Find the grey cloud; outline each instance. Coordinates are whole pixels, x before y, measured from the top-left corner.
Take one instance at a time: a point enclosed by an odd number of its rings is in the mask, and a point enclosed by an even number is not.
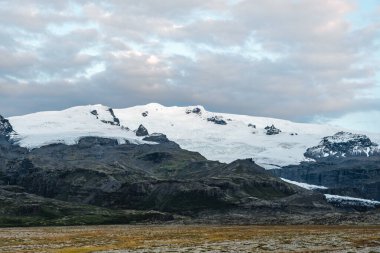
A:
[[[0,33],[0,65],[0,113],[11,115],[40,110],[60,109],[69,106],[92,103],[101,103],[116,107],[121,107],[152,102],[158,102],[169,105],[203,104],[211,110],[279,117],[300,120],[306,120],[316,115],[339,115],[348,111],[372,109],[379,102],[356,98],[358,93],[371,90],[375,85],[375,76],[378,71],[377,61],[373,56],[373,51],[378,51],[379,23],[374,21],[368,26],[353,30],[346,14],[356,9],[349,0],[326,1],[323,5],[319,0],[301,1],[239,1],[235,4],[220,0],[204,1],[198,0],[180,1],[170,0],[120,1],[61,1],[23,0],[18,1],[5,1],[0,7],[0,22],[3,29]],[[182,43],[194,53],[195,59],[164,52],[164,42]],[[83,74],[97,64],[103,64],[105,69],[89,77]],[[56,34],[47,28],[52,24],[62,31],[62,35]],[[72,27],[65,31],[68,22]]]

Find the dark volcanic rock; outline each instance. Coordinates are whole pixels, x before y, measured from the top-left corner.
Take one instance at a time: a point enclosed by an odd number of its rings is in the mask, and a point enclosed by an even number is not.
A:
[[[147,117],[149,114],[149,112],[147,111],[143,112],[142,115],[143,117]]]
[[[0,227],[31,226],[50,226],[85,225],[108,224],[126,224],[134,222],[144,222],[169,221],[174,219],[173,215],[154,211],[115,210],[93,206],[56,200],[22,192],[23,189],[19,187],[0,186]]]
[[[141,219],[136,215],[125,220],[120,219],[126,215],[117,210],[135,209],[145,213],[141,220],[151,219],[167,220],[173,219],[172,215],[163,214],[162,211],[178,214],[209,222],[280,223],[280,222],[313,223],[313,217],[323,217],[330,213],[337,214],[338,210],[326,202],[322,194],[308,191],[287,183],[272,175],[250,159],[240,160],[227,164],[207,160],[198,153],[183,150],[173,142],[165,142],[154,145],[117,144],[115,140],[93,137],[84,137],[75,145],[53,144],[29,151],[12,145],[0,150],[0,187],[13,192],[4,194],[0,190],[0,227],[3,213],[14,218],[19,218],[12,210],[20,211],[24,218],[27,212],[35,213],[39,220],[46,210],[54,212],[45,224],[61,224],[53,222],[66,220],[65,215],[75,211],[69,206],[76,206],[77,215],[86,214],[77,218],[85,224],[98,224],[104,222],[126,223],[130,220]],[[13,194],[22,194],[26,197],[19,198],[14,202],[1,202],[4,196],[16,196]],[[30,202],[32,194],[37,194],[38,202]],[[110,218],[103,222],[104,214],[102,210],[108,213]],[[148,210],[156,210],[153,218]],[[44,205],[48,206],[43,209],[33,208]],[[78,224],[75,222],[68,222],[64,224]],[[319,218],[318,223],[324,223]]]
[[[170,142],[170,141],[167,137],[166,135],[159,133],[154,133],[142,139],[145,141],[150,141],[159,143],[163,143]]]
[[[97,120],[98,118],[98,114],[97,110],[92,110],[90,113],[95,116],[96,116]]]
[[[323,160],[316,162],[306,162],[296,165],[287,166],[277,170],[271,170],[271,172],[278,176],[291,180],[316,185],[326,186],[328,189],[322,191],[325,193],[369,199],[374,199],[380,201],[380,157],[376,156],[371,157],[353,157],[327,160]]]
[[[193,109],[192,112],[192,113],[199,114],[201,113],[201,109],[197,107]]]
[[[145,136],[149,135],[149,133],[147,129],[142,125],[140,125],[138,129],[136,131],[136,136]]]
[[[195,113],[193,114],[201,115],[202,113],[202,109],[198,107],[196,107],[192,109],[187,109],[186,112],[186,114]]]
[[[69,146],[62,144],[48,145],[14,157],[8,157],[0,163],[0,181],[10,185],[16,185],[24,188],[26,192],[36,194],[43,197],[58,199],[63,201],[94,205],[111,208],[150,210],[158,210],[190,215],[202,210],[208,209],[223,210],[231,208],[250,208],[258,201],[279,201],[286,197],[304,192],[305,190],[286,183],[270,174],[251,160],[239,160],[229,164],[223,164],[218,162],[208,161],[198,153],[182,150],[178,145],[168,142],[152,145],[117,144],[114,140],[92,137],[81,138],[78,144]]]
[[[78,142],[78,146],[85,147],[90,147],[98,145],[105,146],[114,146],[118,145],[118,141],[114,139],[105,138],[97,137],[82,137]]]
[[[276,135],[282,132],[281,131],[281,130],[277,128],[273,125],[271,126],[267,126],[264,128],[266,131],[266,135]]]
[[[315,160],[317,162],[304,162],[299,165],[293,165],[287,166],[279,170],[272,170],[274,174],[284,178],[300,182],[316,185],[326,186],[328,189],[319,191],[330,194],[355,197],[367,199],[374,199],[380,201],[380,151],[377,144],[373,143],[367,136],[363,135],[344,132],[339,132],[332,136],[324,137],[319,145],[308,149],[304,155]]]
[[[111,121],[101,120],[101,122],[112,125],[115,125],[120,126],[120,121],[115,115],[112,108],[110,108],[106,110],[111,114],[111,115],[113,118],[113,120]]]
[[[207,121],[212,122],[219,125],[227,125],[227,122],[226,121],[221,118],[223,117],[215,116],[213,117],[211,117],[207,118]]]
[[[8,138],[9,136],[13,131],[13,129],[11,125],[8,120],[4,118],[0,115],[0,135],[4,136]]]
[[[149,153],[145,155],[139,157],[139,159],[146,161],[150,161],[154,163],[161,163],[165,161],[173,158],[171,154],[167,152],[152,152],[154,153]]]
[[[380,202],[373,201],[367,200],[369,201],[362,201],[362,199],[353,198],[345,197],[347,198],[336,197],[336,195],[327,195],[326,199],[327,197],[328,202],[336,206],[343,208],[353,208],[360,211],[364,211],[377,208],[380,208]]]
[[[318,146],[308,148],[304,155],[309,158],[316,159],[316,160],[328,158],[337,158],[348,157],[365,156],[380,155],[380,150],[377,144],[373,143],[366,135],[347,133],[349,132],[339,132],[332,136],[324,137]]]
[[[120,121],[115,115],[112,108],[109,108],[108,110],[111,115],[112,115],[114,124],[119,126],[120,125]]]

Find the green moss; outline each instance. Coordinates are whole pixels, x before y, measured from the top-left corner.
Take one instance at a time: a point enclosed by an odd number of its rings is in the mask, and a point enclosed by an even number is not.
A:
[[[156,212],[146,212],[142,211],[129,213],[122,211],[117,211],[113,212],[99,214],[91,214],[63,216],[63,217],[53,219],[40,216],[0,216],[0,227],[41,226],[60,226],[83,225],[95,225],[118,224],[125,224],[136,223],[144,221],[165,219],[170,219],[170,217],[160,213]]]

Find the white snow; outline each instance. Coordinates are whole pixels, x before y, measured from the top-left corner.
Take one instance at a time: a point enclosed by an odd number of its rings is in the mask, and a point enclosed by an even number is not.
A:
[[[367,199],[357,198],[346,196],[334,195],[328,194],[324,194],[328,202],[342,205],[343,206],[359,206],[372,207],[380,206],[380,201],[371,200]],[[315,185],[299,182],[294,181],[282,178],[280,178],[284,181],[288,183],[296,185],[305,189],[312,190],[316,190],[320,189],[324,190],[329,188],[328,187]]]
[[[298,186],[309,190],[324,189],[328,189],[327,187],[323,186],[313,185],[305,183],[299,182],[294,181],[282,178],[280,178],[284,181],[288,183],[293,184]]]
[[[380,206],[380,201],[376,201],[367,199],[357,198],[347,196],[343,196],[335,195],[325,194],[325,196],[328,202],[331,202],[340,203],[343,205],[349,205],[364,206],[371,207]]]
[[[293,123],[295,122],[278,119],[231,114],[208,112],[201,106],[179,107],[166,107],[159,104],[150,104],[142,106],[137,106],[125,109],[113,110],[123,125],[135,130],[141,123],[151,132],[158,132],[166,134],[168,138],[178,143],[182,148],[193,151],[199,152],[207,158],[211,160],[218,160],[224,162],[230,162],[236,159],[252,158],[259,164],[269,169],[291,164],[296,164],[305,160],[304,153],[307,148],[318,145],[322,138],[326,136],[332,135],[342,130],[328,125]],[[264,127],[273,125],[283,131],[277,135],[267,136]],[[219,116],[227,122],[227,125],[219,125],[207,121],[207,117]],[[185,112],[197,107],[201,109],[201,115],[193,113],[187,114]],[[146,118],[141,115],[144,111],[150,112]],[[252,127],[248,127],[249,123],[255,125],[256,129]],[[296,133],[299,135],[291,135],[291,133]]]
[[[349,132],[341,132],[332,136],[327,137],[326,139],[331,143],[343,143],[349,141],[353,139],[359,138],[362,136],[358,134],[354,134]]]
[[[22,116],[8,118],[17,134],[13,138],[21,146],[29,148],[35,148],[54,143],[64,143],[69,145],[77,143],[80,137],[90,136],[105,137],[117,139],[119,143],[123,143],[127,140],[133,143],[142,143],[141,138],[135,136],[132,131],[128,131],[120,127],[101,122],[101,120],[114,121],[112,116],[107,110],[110,108],[100,105],[93,105],[89,106],[82,106],[70,108],[62,111],[52,111],[35,113]],[[91,114],[91,110],[97,110],[98,114],[98,120],[95,115]]]
[[[144,125],[150,133],[165,133],[169,139],[178,143],[182,148],[192,151],[197,151],[210,160],[218,160],[222,162],[230,162],[237,159],[253,158],[259,164],[268,169],[298,163],[305,160],[304,153],[307,148],[318,145],[323,137],[331,135],[343,130],[327,125],[295,123],[290,121],[270,118],[208,112],[201,106],[177,107],[166,107],[155,103],[123,109],[113,109],[115,116],[120,119],[120,124],[132,130],[136,130],[140,124]],[[113,119],[108,111],[108,107],[100,105],[83,106],[75,107],[62,111],[36,113],[23,116],[8,118],[18,134],[19,144],[24,147],[33,148],[52,143],[61,142],[68,144],[75,144],[81,136],[95,136],[115,138],[122,142],[126,139],[134,142],[141,143],[141,138],[135,136],[134,131],[127,131],[118,126],[103,123],[101,120],[112,121]],[[264,128],[273,125],[282,131],[280,134],[268,136]],[[217,116],[226,121],[228,125],[220,125],[207,121],[207,118]],[[185,112],[197,108],[202,109],[200,114]],[[99,114],[99,120],[89,112],[96,109]],[[142,113],[148,111],[148,116],[143,117]],[[252,123],[256,128],[248,127]]]

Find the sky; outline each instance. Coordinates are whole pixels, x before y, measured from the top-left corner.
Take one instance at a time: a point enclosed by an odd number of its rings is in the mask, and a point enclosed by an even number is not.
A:
[[[380,2],[376,0],[213,0],[138,0],[93,0],[50,1],[36,0],[0,1],[0,113],[6,117],[39,111],[64,109],[72,106],[92,104],[102,104],[117,108],[121,108],[155,102],[168,106],[204,105],[210,111],[234,113],[281,118],[301,122],[312,122],[331,123],[362,130],[380,131],[377,127],[380,123]]]

